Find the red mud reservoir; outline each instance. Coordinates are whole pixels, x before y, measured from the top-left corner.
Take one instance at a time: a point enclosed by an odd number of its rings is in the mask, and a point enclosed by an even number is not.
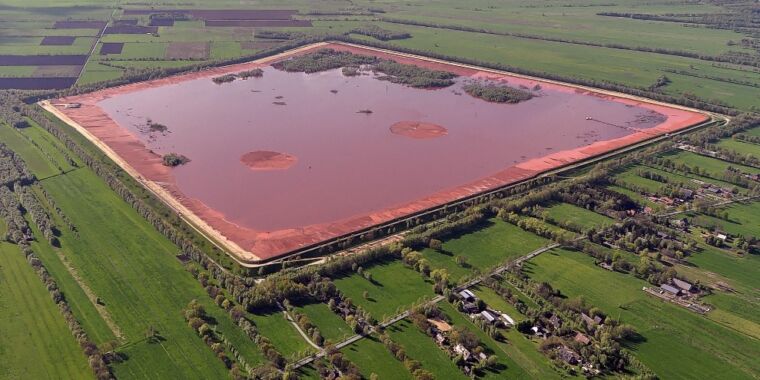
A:
[[[510,76],[452,67],[460,75],[453,86],[440,89],[418,89],[379,80],[371,73],[347,77],[338,69],[312,74],[284,72],[260,63],[227,68],[228,73],[261,66],[263,77],[216,84],[210,79],[220,73],[194,74],[112,89],[65,100],[83,103],[82,108],[60,110],[105,143],[146,178],[167,188],[178,200],[216,230],[260,259],[273,257],[301,247],[486,190],[524,179],[541,172],[700,122],[706,117],[697,113]],[[492,103],[467,95],[461,87],[474,77],[486,77],[531,90],[534,98],[517,104]],[[148,158],[176,152],[192,160],[185,165],[166,169]],[[144,126],[150,121],[167,126],[168,130],[160,135],[146,133]],[[445,70],[447,65],[403,57],[403,63],[417,63]],[[351,48],[358,54],[377,54],[370,50]]]

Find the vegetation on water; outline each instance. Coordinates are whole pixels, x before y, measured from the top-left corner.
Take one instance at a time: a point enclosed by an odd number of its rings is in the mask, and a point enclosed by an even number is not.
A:
[[[411,34],[404,32],[398,32],[386,29],[376,25],[371,24],[355,28],[350,30],[350,34],[351,33],[369,36],[382,41],[398,40],[403,39],[411,38]]]
[[[531,99],[534,95],[529,91],[491,82],[470,81],[463,86],[464,91],[471,96],[491,102],[502,103],[517,103]]]
[[[330,49],[320,49],[320,50],[277,62],[273,66],[284,71],[312,73],[340,68],[343,68],[343,74],[347,76],[356,76],[359,72],[357,68],[363,66],[367,69],[379,74],[378,79],[418,88],[437,88],[450,86],[457,75],[449,72],[433,70],[408,64],[403,64],[380,58]]]
[[[174,167],[188,163],[190,159],[183,155],[175,153],[167,153],[162,158],[162,162],[164,166]]]
[[[358,67],[364,65],[370,65],[375,64],[380,60],[376,57],[354,54],[350,52],[342,51],[337,51],[333,49],[321,49],[316,51],[277,62],[272,65],[275,68],[289,72],[298,72],[313,73],[345,67]]]

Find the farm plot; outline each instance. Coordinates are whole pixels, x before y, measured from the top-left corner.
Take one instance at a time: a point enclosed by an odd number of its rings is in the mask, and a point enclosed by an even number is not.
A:
[[[509,355],[501,345],[489,336],[470,320],[457,311],[450,303],[439,303],[441,310],[452,320],[452,325],[465,327],[477,335],[485,349],[484,352],[488,355],[496,355],[497,359],[497,364],[496,369],[487,369],[483,378],[488,379],[521,378],[527,378],[528,376],[524,369],[517,364]]]
[[[295,306],[298,311],[308,316],[311,321],[318,327],[322,336],[328,341],[337,342],[344,338],[353,335],[353,332],[347,324],[324,303],[312,303],[310,304]]]
[[[68,328],[64,319],[43,284],[17,247],[8,243],[0,242],[0,321],[0,336],[2,340],[0,347],[0,377],[5,378],[53,379],[68,378],[86,379],[94,378],[85,357]]]
[[[548,244],[548,240],[497,218],[488,221],[486,225],[479,229],[447,240],[443,242],[443,248],[440,252],[430,249],[424,249],[421,253],[430,263],[431,267],[446,269],[454,280],[473,273],[474,270],[484,270],[511,259],[528,253],[540,247]],[[466,262],[463,266],[456,263],[456,256],[462,256]]]
[[[638,358],[663,378],[711,377],[734,378],[752,378],[760,366],[752,358],[760,354],[756,340],[705,319],[680,307],[663,302],[645,294],[640,288],[649,284],[632,276],[604,270],[595,266],[592,259],[584,254],[562,250],[555,250],[537,257],[525,266],[525,272],[538,281],[546,281],[569,297],[582,296],[592,304],[613,315],[624,323],[632,324],[643,338],[642,342],[632,347]]]
[[[188,274],[174,257],[178,249],[160,235],[132,209],[114,194],[102,181],[86,168],[44,181],[43,186],[51,195],[67,216],[78,228],[78,239],[65,235],[61,237],[63,253],[103,303],[125,336],[128,344],[119,349],[130,357],[126,362],[115,365],[116,375],[121,378],[143,378],[146,373],[172,377],[224,377],[226,372],[225,368],[185,322],[180,311],[193,299],[198,299],[210,314],[220,322],[219,327],[226,336],[239,332],[231,328],[231,321],[225,326],[227,315],[211,302],[200,285]],[[145,331],[151,327],[158,331],[163,340],[155,344],[144,341]]]
[[[165,58],[168,59],[188,59],[199,60],[208,59],[210,50],[210,44],[207,42],[171,42],[166,49]]]
[[[268,338],[278,351],[286,358],[294,358],[304,356],[304,354],[313,349],[304,339],[295,328],[290,321],[287,320],[282,312],[278,310],[274,310],[268,313],[256,314],[248,314],[249,317],[256,325],[261,334]]]
[[[705,171],[711,178],[722,178],[724,173],[729,166],[746,173],[755,174],[760,173],[760,169],[758,169],[746,166],[728,162],[713,158],[704,156],[689,152],[682,151],[677,153],[669,154],[662,156],[670,159],[678,164],[682,163],[692,167],[697,167]]]
[[[743,142],[738,140],[730,139],[723,139],[717,143],[718,146],[726,149],[734,151],[742,155],[752,155],[756,157],[760,157],[760,145],[752,143]]]
[[[371,281],[359,274],[355,274],[335,280],[338,289],[351,299],[354,303],[366,310],[374,317],[379,320],[396,315],[402,309],[412,305],[423,297],[433,296],[432,284],[423,279],[422,275],[406,267],[400,261],[378,264],[363,270],[371,274]],[[364,297],[364,292],[367,292],[367,298]]]
[[[538,350],[538,341],[522,334],[513,327],[502,333],[507,337],[508,342],[495,342],[499,347],[524,370],[535,378],[560,378],[559,373],[552,366],[549,359]],[[492,290],[486,287],[475,287],[473,292],[490,307],[502,312],[506,313],[517,322],[527,318]],[[503,285],[510,287],[516,297],[531,307],[537,307],[533,301],[523,295],[508,283],[504,280]]]
[[[403,320],[385,329],[392,340],[402,346],[407,355],[421,363],[423,368],[431,372],[436,379],[465,379],[467,378],[463,373],[452,361],[445,352],[438,347],[433,339],[417,328],[414,324],[407,320]]]
[[[586,209],[567,203],[561,203],[552,205],[545,210],[548,219],[560,225],[568,225],[583,230],[608,226],[615,222],[614,220],[608,217]]]
[[[370,379],[373,374],[379,375],[381,379],[396,380],[411,380],[412,376],[402,363],[395,358],[380,341],[376,336],[369,336],[346,347],[341,350],[345,357],[355,364],[359,369],[363,378]]]
[[[694,218],[696,224],[713,227],[718,230],[726,232],[732,235],[739,235],[747,237],[756,237],[760,238],[760,229],[757,227],[760,226],[760,202],[754,202],[747,204],[734,204],[728,207],[718,210],[719,213],[725,213],[728,219],[718,218],[707,215],[699,215]]]

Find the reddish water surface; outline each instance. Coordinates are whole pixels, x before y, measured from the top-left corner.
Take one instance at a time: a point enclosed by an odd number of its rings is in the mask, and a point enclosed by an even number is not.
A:
[[[496,104],[473,98],[460,89],[467,77],[460,77],[454,86],[435,90],[415,89],[379,80],[370,75],[344,77],[339,70],[313,74],[288,73],[264,66],[264,76],[220,85],[211,82],[211,75],[192,74],[183,79],[162,80],[161,85],[139,85],[72,100],[84,102],[82,109],[65,112],[106,142],[116,129],[126,128],[133,137],[118,136],[121,142],[134,139],[157,154],[176,152],[191,158],[190,162],[152,180],[170,181],[187,206],[208,218],[212,226],[260,258],[274,256],[302,246],[506,183],[700,121],[705,117],[685,111],[543,83],[533,99],[517,104]],[[248,152],[278,152],[293,158],[293,165],[279,170],[252,170],[241,160]],[[400,122],[441,127],[434,138],[413,138],[392,132],[391,126]],[[532,88],[538,82],[471,70],[456,69],[461,74],[499,78],[513,85],[523,84]],[[133,142],[115,150],[129,162],[139,166]],[[148,119],[168,126],[168,132],[159,135],[145,133]]]

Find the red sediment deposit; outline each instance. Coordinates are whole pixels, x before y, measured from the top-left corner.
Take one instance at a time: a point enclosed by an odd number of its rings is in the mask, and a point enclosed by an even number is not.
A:
[[[426,139],[442,137],[448,134],[448,130],[440,125],[425,122],[413,121],[401,121],[394,124],[390,127],[390,131],[394,134],[416,139]]]
[[[208,226],[203,230],[222,237],[241,248],[235,255],[248,263],[269,259],[315,244],[539,175],[551,170],[703,122],[708,116],[688,109],[583,88],[345,44],[317,44],[260,60],[110,88],[53,101],[56,107],[96,141],[111,149],[121,167],[130,167],[146,183],[161,187],[168,195],[159,194],[166,202],[176,202]],[[283,73],[268,66],[275,61],[323,48],[333,48],[462,75],[450,90],[419,90],[363,76],[346,79],[338,70],[311,75]],[[465,79],[494,79],[541,92],[534,100],[507,107],[454,94]],[[267,73],[256,81],[236,81],[228,86],[216,86],[208,78],[261,67]],[[172,126],[172,133],[152,141],[140,128],[150,117]],[[183,152],[193,159],[193,164],[172,170],[162,165],[160,156],[170,150]],[[272,106],[272,97],[283,95],[293,107]],[[375,112],[370,116],[354,112],[371,106]],[[251,151],[251,141],[268,149]],[[319,104],[319,112],[312,112],[306,105]],[[79,103],[79,108],[66,108],[67,103]],[[428,139],[420,145],[408,139]],[[299,159],[309,165],[294,165]]]
[[[280,170],[287,169],[294,165],[297,161],[297,157],[282,153],[270,151],[253,151],[245,154],[240,158],[241,162],[251,169],[256,170]]]

